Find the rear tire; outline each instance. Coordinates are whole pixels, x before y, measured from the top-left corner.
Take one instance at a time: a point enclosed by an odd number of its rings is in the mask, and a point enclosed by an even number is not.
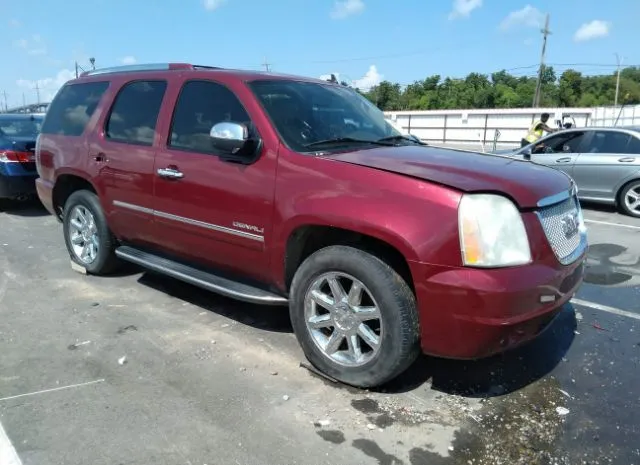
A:
[[[117,242],[109,228],[98,198],[96,194],[87,190],[80,190],[71,194],[65,204],[63,218],[63,227],[65,242],[72,261],[85,268],[88,273],[96,275],[103,275],[108,274],[116,268],[119,262],[115,254],[115,250]]]
[[[619,197],[619,204],[621,209],[625,214],[633,217],[640,218],[640,180],[633,180],[622,188]]]
[[[419,327],[415,296],[403,278],[388,265],[377,257],[356,248],[344,246],[331,246],[322,249],[309,256],[297,270],[292,283],[290,297],[290,316],[295,333],[308,360],[318,369],[330,377],[347,384],[363,388],[378,386],[391,380],[407,369],[415,360],[419,352]]]

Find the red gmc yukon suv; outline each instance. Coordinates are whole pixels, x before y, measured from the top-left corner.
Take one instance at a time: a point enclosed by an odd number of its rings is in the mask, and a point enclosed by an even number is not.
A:
[[[59,91],[48,110],[37,146],[38,194],[45,206],[63,222],[64,239],[72,260],[94,275],[109,274],[121,259],[238,300],[265,305],[288,305],[294,331],[308,359],[322,372],[345,383],[363,387],[380,385],[407,369],[419,352],[450,358],[481,358],[516,346],[539,335],[581,284],[587,239],[574,182],[561,171],[510,158],[430,147],[399,133],[385,121],[384,114],[352,88],[313,79],[180,64],[160,64],[95,70],[69,82]]]

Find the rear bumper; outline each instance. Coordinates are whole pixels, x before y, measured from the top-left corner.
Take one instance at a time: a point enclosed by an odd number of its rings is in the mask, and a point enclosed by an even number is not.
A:
[[[0,173],[0,198],[5,198],[14,199],[23,196],[32,195],[36,193],[35,181],[38,175],[7,175]]]
[[[41,178],[37,178],[35,182],[35,186],[37,191],[37,194],[41,202],[45,207],[48,212],[57,217],[57,213],[54,208],[53,201],[53,184]]]
[[[575,293],[583,280],[585,253],[569,266],[538,264],[515,268],[487,270],[463,268],[448,268],[418,263],[411,263],[416,289],[420,318],[422,351],[428,354],[447,358],[470,359],[482,358],[514,348],[533,339],[544,330]]]

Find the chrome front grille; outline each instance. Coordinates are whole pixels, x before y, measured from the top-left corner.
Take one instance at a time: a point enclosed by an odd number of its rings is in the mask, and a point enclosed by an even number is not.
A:
[[[566,265],[575,261],[586,247],[586,238],[582,216],[578,200],[574,195],[561,202],[547,207],[539,209],[537,213],[546,236],[549,243],[560,263]]]

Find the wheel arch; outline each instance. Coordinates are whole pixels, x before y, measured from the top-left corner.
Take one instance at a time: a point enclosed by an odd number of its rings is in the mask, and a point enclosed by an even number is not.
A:
[[[62,219],[63,212],[65,204],[70,195],[79,190],[88,190],[96,194],[99,192],[91,181],[81,174],[74,172],[66,172],[58,175],[53,188],[52,197],[52,203],[58,219]]]
[[[297,225],[289,230],[284,243],[284,249],[283,258],[280,262],[280,267],[278,276],[282,276],[280,284],[288,292],[296,270],[305,259],[318,250],[333,245],[342,245],[355,247],[365,251],[381,259],[394,269],[407,283],[414,291],[414,282],[408,261],[417,259],[417,253],[404,239],[388,230],[384,230],[360,227],[343,228],[318,221],[310,221]]]

